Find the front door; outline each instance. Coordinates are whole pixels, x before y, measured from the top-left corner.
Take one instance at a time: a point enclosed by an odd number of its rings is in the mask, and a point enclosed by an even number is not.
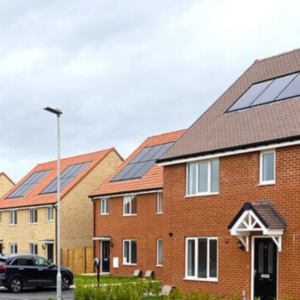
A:
[[[271,238],[256,238],[255,241],[254,266],[254,297],[260,297],[261,300],[271,300],[276,299],[277,291],[277,247]]]
[[[102,260],[102,272],[105,273],[109,273],[110,271],[110,241],[102,241],[102,256],[101,254]]]
[[[53,263],[54,261],[54,254],[53,256],[54,252],[54,245],[52,244],[47,244],[47,253],[46,251],[47,256],[47,260]]]

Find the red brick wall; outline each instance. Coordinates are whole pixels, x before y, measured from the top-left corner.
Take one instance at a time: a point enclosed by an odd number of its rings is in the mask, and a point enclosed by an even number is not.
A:
[[[156,241],[163,237],[162,231],[164,214],[156,214],[156,205],[157,193],[151,194],[137,195],[137,216],[123,216],[123,197],[114,198],[110,198],[109,203],[109,216],[100,216],[100,200],[96,200],[96,236],[103,235],[110,235],[112,238],[113,247],[110,248],[110,274],[116,276],[132,276],[135,269],[143,270],[143,276],[147,270],[151,270],[155,272],[155,277],[162,278],[162,267],[156,267],[157,253],[156,247],[157,247]],[[123,239],[137,239],[137,265],[135,266],[122,265],[123,255]],[[119,268],[117,269],[112,267],[113,257],[119,257]],[[95,257],[100,257],[100,241],[96,241]]]
[[[246,291],[249,300],[251,293],[251,252],[240,251],[237,247],[237,237],[231,237],[227,227],[234,217],[242,207],[245,202],[257,202],[268,199],[288,223],[288,227],[283,236],[282,247],[282,252],[278,253],[278,296],[289,295],[297,298],[300,294],[300,199],[300,146],[276,149],[276,184],[266,186],[259,186],[259,152],[232,156],[220,158],[219,195],[203,196],[185,198],[186,178],[186,164],[164,167],[164,272],[163,276],[164,284],[179,285],[186,291],[191,290],[209,291],[213,293],[221,292],[228,297],[234,292],[241,296],[242,291]],[[187,281],[183,279],[185,275],[185,237],[218,237],[218,282]],[[167,232],[173,232],[173,237],[168,236]]]

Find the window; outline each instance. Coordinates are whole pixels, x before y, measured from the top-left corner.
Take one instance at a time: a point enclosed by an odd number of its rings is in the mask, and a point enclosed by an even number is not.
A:
[[[17,223],[17,212],[15,209],[14,211],[10,211],[9,214],[9,224],[12,225],[16,225]]]
[[[157,196],[157,214],[162,214],[163,212],[163,204],[162,193],[158,193]]]
[[[29,212],[29,223],[32,224],[36,224],[38,221],[38,213],[37,209],[30,209]]]
[[[198,280],[211,281],[217,281],[217,238],[186,238],[186,279]]]
[[[109,200],[108,198],[106,199],[101,199],[101,215],[108,215],[109,213]]]
[[[50,262],[45,259],[41,257],[35,257],[34,260],[35,265],[40,266],[50,266],[51,264]]]
[[[0,212],[0,224],[2,224],[2,212]]]
[[[38,245],[35,243],[30,243],[29,246],[29,253],[32,254],[38,254]]]
[[[128,265],[135,265],[137,262],[137,244],[136,240],[124,240],[123,243],[123,264]]]
[[[134,196],[125,196],[123,199],[123,215],[136,215],[137,213],[137,197],[136,195]]]
[[[10,248],[10,252],[11,254],[15,254],[19,252],[18,251],[17,243],[11,243],[9,244]]]
[[[275,151],[270,151],[268,152],[262,152],[260,155],[260,184],[271,184],[275,183]]]
[[[47,210],[47,221],[53,221],[53,209],[54,211],[53,207],[48,207]]]
[[[18,258],[14,260],[13,260],[11,264],[12,265],[27,266],[33,266],[33,263],[32,259],[22,258]]]
[[[162,266],[163,264],[163,241],[162,239],[158,239],[157,242],[157,266]]]
[[[198,195],[218,193],[219,191],[219,160],[213,160],[211,161],[206,161],[195,163],[188,164],[187,169],[187,195]]]

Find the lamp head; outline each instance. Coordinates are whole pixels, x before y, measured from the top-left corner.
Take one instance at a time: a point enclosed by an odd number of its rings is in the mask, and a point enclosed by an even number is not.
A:
[[[57,109],[49,108],[51,107],[47,107],[43,109],[51,113],[55,114],[59,117],[62,113],[62,111],[56,108]]]

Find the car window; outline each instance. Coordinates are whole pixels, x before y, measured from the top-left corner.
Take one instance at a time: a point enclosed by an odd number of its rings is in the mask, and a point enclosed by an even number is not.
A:
[[[33,262],[32,259],[23,258],[19,258],[14,260],[13,260],[11,264],[12,265],[30,266],[33,266]]]
[[[6,264],[6,260],[1,259],[0,261],[0,265],[5,265]]]
[[[51,264],[50,262],[43,258],[39,257],[35,258],[34,257],[35,265],[42,266],[50,266]]]

